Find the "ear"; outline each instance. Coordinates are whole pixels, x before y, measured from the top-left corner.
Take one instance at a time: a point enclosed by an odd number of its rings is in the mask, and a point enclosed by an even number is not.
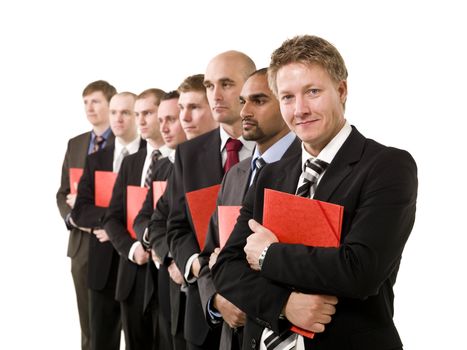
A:
[[[341,80],[338,84],[337,89],[339,95],[339,99],[344,106],[347,98],[347,81],[345,80]]]

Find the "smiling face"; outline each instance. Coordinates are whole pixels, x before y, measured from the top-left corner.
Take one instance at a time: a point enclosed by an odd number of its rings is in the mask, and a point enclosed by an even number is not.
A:
[[[278,97],[282,114],[289,127],[303,142],[307,151],[316,157],[340,130],[345,123],[344,114],[344,105],[347,94],[347,85],[345,80],[337,82],[333,81],[325,69],[317,64],[291,63],[280,68],[277,72],[276,80]]]

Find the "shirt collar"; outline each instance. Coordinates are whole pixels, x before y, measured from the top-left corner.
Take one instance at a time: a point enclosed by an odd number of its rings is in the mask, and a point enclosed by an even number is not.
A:
[[[168,157],[172,150],[166,145],[165,144],[162,146],[158,148],[156,148],[153,146],[148,142],[146,148],[147,146],[147,156],[145,157],[151,157],[153,151],[157,149],[160,151],[162,156],[160,157]]]
[[[265,160],[266,163],[272,163],[278,161],[282,158],[284,154],[293,142],[297,136],[292,132],[290,132],[284,136],[267,149],[263,154],[260,153],[258,147],[255,147],[254,153],[252,157],[251,165],[251,169],[254,170],[255,168],[255,163],[256,159],[260,157]]]
[[[352,129],[349,123],[346,120],[345,123],[341,130],[337,133],[335,137],[321,150],[317,157],[315,157],[308,153],[304,147],[303,141],[301,146],[302,148],[302,170],[304,169],[304,165],[307,160],[311,158],[313,159],[317,158],[330,164],[341,147],[351,133]]]
[[[119,138],[115,138],[115,148],[116,154],[120,154],[124,146],[128,150],[129,154],[133,154],[137,152],[139,148],[141,139],[139,135],[135,138],[135,139],[126,145],[121,144]]]
[[[221,143],[220,150],[221,153],[224,149],[226,144],[229,138],[232,138],[227,133],[222,127],[219,128],[220,132]],[[243,136],[239,136],[241,137],[237,138],[242,144],[244,148],[246,148],[250,153],[251,154],[252,153],[254,148],[255,148],[255,142],[253,141],[248,141],[243,138]]]

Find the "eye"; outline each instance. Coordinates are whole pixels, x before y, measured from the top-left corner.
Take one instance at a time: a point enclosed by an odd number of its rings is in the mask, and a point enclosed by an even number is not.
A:
[[[293,95],[285,95],[281,96],[281,102],[286,103],[288,103],[292,101],[293,97]]]
[[[233,83],[229,82],[223,82],[222,85],[222,87],[227,88],[231,87],[232,85],[233,87]]]
[[[240,105],[243,105],[247,102],[242,98],[240,98],[239,101]]]
[[[213,88],[213,84],[209,83],[205,83],[204,85],[206,89],[210,89],[209,90]]]
[[[320,91],[320,90],[316,88],[312,88],[308,90],[307,89],[307,94],[314,96],[318,94]]]

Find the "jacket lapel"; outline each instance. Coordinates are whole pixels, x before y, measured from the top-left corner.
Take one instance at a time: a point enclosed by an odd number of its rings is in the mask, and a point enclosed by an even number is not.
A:
[[[365,142],[365,138],[359,133],[355,127],[352,127],[352,131],[348,138],[344,143],[329,166],[318,186],[314,198],[323,201],[329,201],[330,198],[339,185],[351,172],[355,163],[359,161],[363,152]]]

